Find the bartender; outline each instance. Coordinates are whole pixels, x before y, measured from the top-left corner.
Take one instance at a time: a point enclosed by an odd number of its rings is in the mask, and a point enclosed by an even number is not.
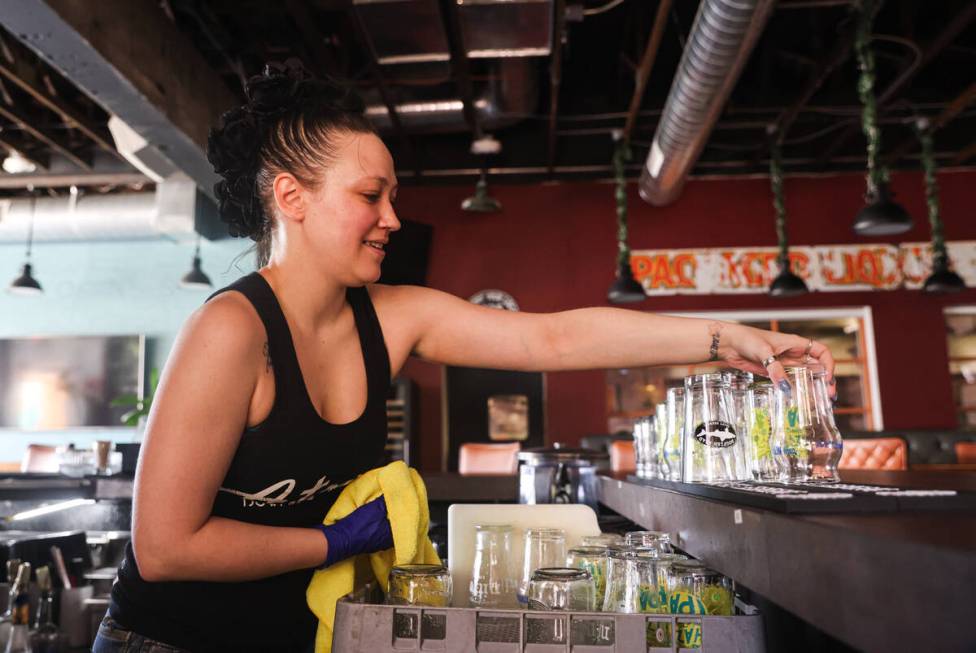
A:
[[[133,534],[93,651],[303,651],[312,647],[317,621],[306,605],[305,591],[314,570],[356,554],[387,549],[393,545],[384,500],[372,501],[330,527],[320,524],[342,488],[358,475],[381,464],[386,440],[385,400],[390,381],[410,355],[445,365],[532,371],[597,369],[722,361],[734,368],[767,375],[788,391],[784,366],[818,359],[832,379],[834,363],[826,346],[802,337],[713,320],[686,319],[613,308],[587,308],[549,314],[516,313],[481,307],[431,288],[376,285],[390,234],[401,227],[394,208],[398,187],[391,155],[364,115],[364,103],[342,84],[310,78],[294,67],[270,67],[247,85],[247,103],[226,113],[209,137],[208,157],[222,179],[214,188],[231,235],[254,239],[261,268],[214,294],[184,325],[166,365],[149,418],[135,484]]]

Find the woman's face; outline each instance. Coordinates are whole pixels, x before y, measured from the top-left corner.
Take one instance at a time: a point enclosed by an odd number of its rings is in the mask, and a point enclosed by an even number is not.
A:
[[[380,138],[372,134],[342,133],[336,136],[336,156],[331,166],[325,171],[317,189],[310,194],[303,227],[317,258],[310,263],[344,285],[354,287],[374,282],[380,277],[380,268],[390,233],[399,229],[400,224],[393,207],[397,192],[397,184],[392,157]]]

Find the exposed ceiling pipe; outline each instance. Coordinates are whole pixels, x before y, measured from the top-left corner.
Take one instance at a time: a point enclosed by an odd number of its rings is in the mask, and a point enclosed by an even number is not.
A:
[[[666,102],[640,180],[639,189],[642,199],[654,205],[665,205],[677,198],[690,171],[696,162],[739,76],[775,5],[775,0],[702,0]]]

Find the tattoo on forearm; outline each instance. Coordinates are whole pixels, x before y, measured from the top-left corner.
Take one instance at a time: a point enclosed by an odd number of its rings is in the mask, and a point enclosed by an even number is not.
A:
[[[269,348],[269,343],[265,342],[263,346],[263,353],[265,357],[266,361],[266,372],[270,372],[272,369],[272,361]]]
[[[715,361],[719,360],[718,354],[722,324],[717,322],[714,322],[709,325],[708,330],[711,337],[711,343],[709,351],[709,357],[708,361]]]

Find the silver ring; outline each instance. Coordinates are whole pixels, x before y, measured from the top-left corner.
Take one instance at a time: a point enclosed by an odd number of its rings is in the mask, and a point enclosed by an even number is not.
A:
[[[764,368],[768,368],[771,364],[777,360],[775,355],[772,355],[767,358],[762,360],[761,363]]]

